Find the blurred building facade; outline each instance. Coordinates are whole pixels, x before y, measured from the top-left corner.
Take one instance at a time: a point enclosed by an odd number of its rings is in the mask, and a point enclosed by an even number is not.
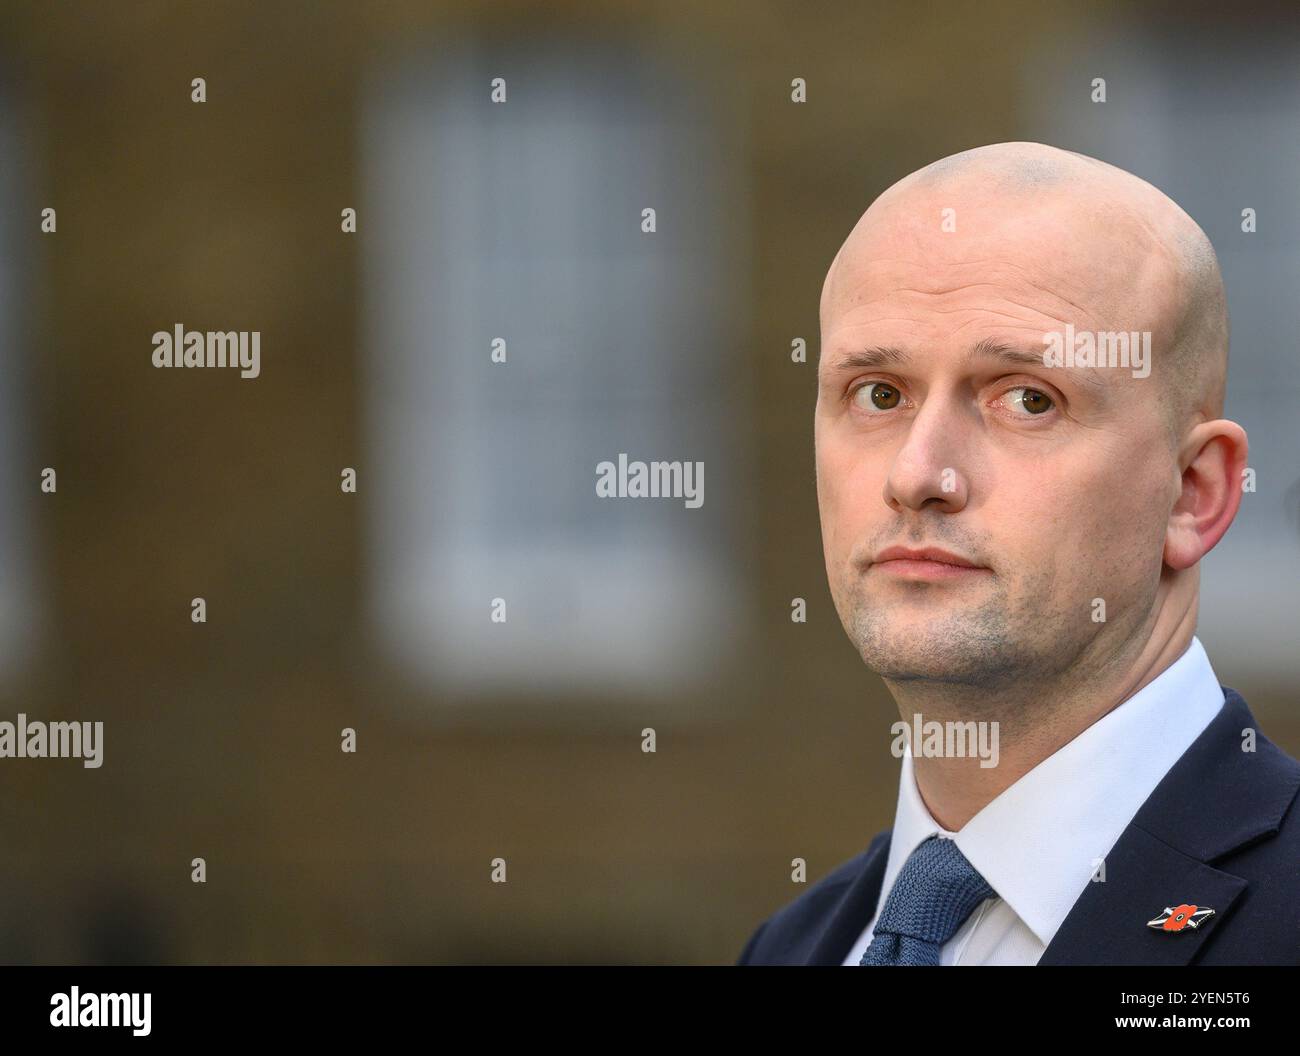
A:
[[[1294,27],[1279,8],[1243,18],[1175,5],[798,5],[765,1],[701,5],[272,3],[0,5],[0,379],[0,562],[0,715],[105,722],[105,765],[11,760],[0,769],[0,961],[729,963],[759,919],[804,890],[789,878],[796,857],[814,881],[891,823],[898,764],[881,765],[894,705],[845,640],[826,589],[813,474],[812,425],[820,284],[835,250],[876,193],[927,161],[982,143],[1033,137],[1103,157],[1154,181],[1187,206],[1217,244],[1228,284],[1234,339],[1228,407],[1250,430],[1260,486],[1206,566],[1202,636],[1222,679],[1245,694],[1269,735],[1297,755],[1296,378],[1288,368],[1297,265]],[[151,370],[149,335],[175,325],[262,331],[261,377]],[[705,461],[705,505],[600,503],[594,464],[619,455]],[[1091,77],[1110,76],[1106,108],[1090,101]],[[657,209],[653,250],[640,233],[645,206]],[[512,95],[504,108],[487,101],[498,75]],[[57,493],[38,492],[44,466],[58,469]],[[1240,232],[1245,206],[1259,209],[1258,234]],[[498,594],[510,608],[505,626],[488,619]],[[343,468],[358,469],[357,494],[340,491]],[[207,623],[190,621],[192,598],[207,600]],[[806,79],[808,103],[791,102],[792,79]],[[57,233],[40,231],[43,208],[57,210]],[[791,622],[793,598],[807,600],[807,623]],[[206,79],[207,103],[190,101],[194,77]],[[206,859],[207,883],[190,882],[194,858]],[[340,752],[342,729],[356,730],[357,752]],[[357,209],[357,234],[340,230],[345,208]],[[491,882],[493,859],[505,859],[509,882]],[[503,337],[508,367],[488,358]]]

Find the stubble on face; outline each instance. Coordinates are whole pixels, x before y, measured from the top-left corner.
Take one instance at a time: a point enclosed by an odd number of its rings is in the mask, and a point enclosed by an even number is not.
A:
[[[1007,569],[989,556],[990,547],[968,531],[937,519],[929,524],[914,521],[906,530],[891,524],[871,540],[853,549],[844,568],[831,570],[832,591],[841,620],[864,663],[889,682],[929,682],[989,690],[1012,687],[1054,674],[1070,664],[1088,642],[1076,614],[1053,610],[1051,585],[1057,574],[1055,563],[1026,569]],[[945,547],[988,567],[964,580],[914,583],[895,579],[869,568],[870,555],[892,545]]]

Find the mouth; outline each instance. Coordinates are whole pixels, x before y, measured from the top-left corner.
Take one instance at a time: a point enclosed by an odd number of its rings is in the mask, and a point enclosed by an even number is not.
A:
[[[898,578],[913,580],[941,580],[963,578],[991,572],[988,567],[979,565],[965,558],[939,548],[929,547],[916,549],[896,546],[885,549],[876,555],[867,568],[867,572],[877,572]]]

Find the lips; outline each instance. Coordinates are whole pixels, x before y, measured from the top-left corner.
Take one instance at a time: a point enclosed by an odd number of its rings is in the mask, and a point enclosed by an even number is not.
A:
[[[971,569],[984,567],[957,555],[939,548],[931,547],[917,549],[895,546],[882,551],[873,558],[872,564],[880,564],[890,562],[926,562]]]

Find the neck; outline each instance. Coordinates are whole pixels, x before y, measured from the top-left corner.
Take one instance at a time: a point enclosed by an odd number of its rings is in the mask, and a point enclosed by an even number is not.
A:
[[[935,821],[949,831],[958,831],[979,811],[1013,783],[1156,678],[1181,656],[1191,643],[1196,623],[1198,586],[1193,569],[1169,580],[1162,580],[1152,611],[1142,628],[1114,628],[1119,641],[1138,643],[1128,649],[1115,645],[1112,636],[1099,635],[1070,668],[1052,679],[1051,700],[1044,700],[1041,683],[1023,678],[1024,691],[923,682],[886,682],[898,706],[900,717],[911,730],[916,714],[924,721],[998,721],[998,757],[996,766],[983,767],[971,756],[953,758],[913,754],[914,774],[920,794]]]

